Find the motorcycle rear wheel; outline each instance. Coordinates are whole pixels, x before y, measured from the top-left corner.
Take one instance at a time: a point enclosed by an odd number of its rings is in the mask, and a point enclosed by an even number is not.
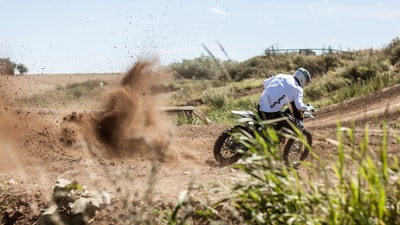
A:
[[[213,152],[214,157],[218,163],[222,166],[227,166],[232,164],[238,161],[243,156],[243,152],[246,152],[248,149],[242,144],[240,142],[235,134],[240,134],[247,135],[244,133],[251,134],[251,131],[245,126],[238,125],[228,129],[221,133],[214,143]]]
[[[296,139],[290,138],[287,142],[284,148],[283,154],[283,158],[284,162],[287,166],[290,166],[295,168],[299,166],[301,162],[307,158],[309,151],[305,143],[301,142],[301,141]],[[303,130],[303,134],[304,136],[308,146],[312,146],[312,137],[310,133],[304,129]]]

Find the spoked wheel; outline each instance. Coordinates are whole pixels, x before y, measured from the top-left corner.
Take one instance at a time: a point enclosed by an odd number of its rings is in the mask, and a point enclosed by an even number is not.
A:
[[[306,146],[302,141],[290,138],[287,142],[284,149],[283,154],[283,159],[285,163],[287,166],[291,166],[295,168],[299,166],[301,162],[307,158],[309,151]],[[304,135],[308,145],[311,146],[312,142],[312,137],[310,133],[304,129],[303,131],[303,135]]]
[[[213,151],[214,157],[221,166],[226,166],[234,163],[238,161],[242,157],[244,152],[248,150],[243,144],[241,144],[238,138],[242,135],[246,135],[246,133],[250,133],[248,128],[239,125],[226,130],[222,133],[217,139],[214,145]]]

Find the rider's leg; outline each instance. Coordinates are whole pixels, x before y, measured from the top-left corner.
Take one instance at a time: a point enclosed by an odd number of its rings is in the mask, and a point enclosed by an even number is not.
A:
[[[280,112],[265,112],[260,110],[259,106],[257,107],[258,111],[257,111],[260,121],[274,120],[275,119],[282,118],[283,116],[284,115]],[[280,123],[282,122],[276,122],[278,123],[271,124],[274,128],[275,130],[279,130],[280,126],[281,128]]]
[[[296,126],[302,128],[304,127],[303,120],[303,116],[301,115],[303,115],[300,110],[298,110],[294,102],[291,102],[291,110],[292,114],[295,119]]]

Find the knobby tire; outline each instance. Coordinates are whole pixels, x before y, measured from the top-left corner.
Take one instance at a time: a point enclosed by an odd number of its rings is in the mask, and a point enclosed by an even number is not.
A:
[[[239,143],[239,141],[231,134],[239,133],[239,132],[243,134],[245,132],[251,134],[251,131],[246,126],[237,125],[222,132],[215,142],[213,150],[214,157],[218,163],[219,162],[220,166],[227,166],[232,164],[238,161],[243,156],[243,152],[239,152],[236,150],[240,149],[244,151],[247,151],[243,145]]]
[[[292,138],[289,139],[286,144],[284,148],[283,154],[283,158],[284,162],[287,166],[291,166],[296,167],[300,164],[300,162],[306,159],[309,153],[309,148],[308,150],[307,145],[310,146],[311,148],[312,142],[312,136],[307,130],[303,129],[303,134],[307,143],[308,144],[306,145],[300,141]]]

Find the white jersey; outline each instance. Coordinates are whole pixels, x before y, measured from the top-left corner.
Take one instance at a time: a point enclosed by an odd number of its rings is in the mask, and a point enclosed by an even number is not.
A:
[[[264,90],[261,95],[259,101],[260,110],[264,112],[277,112],[282,110],[283,106],[290,103],[294,101],[297,109],[301,111],[305,111],[308,110],[307,106],[303,103],[302,99],[303,95],[303,90],[299,84],[298,85],[293,75],[278,74],[263,81]]]

